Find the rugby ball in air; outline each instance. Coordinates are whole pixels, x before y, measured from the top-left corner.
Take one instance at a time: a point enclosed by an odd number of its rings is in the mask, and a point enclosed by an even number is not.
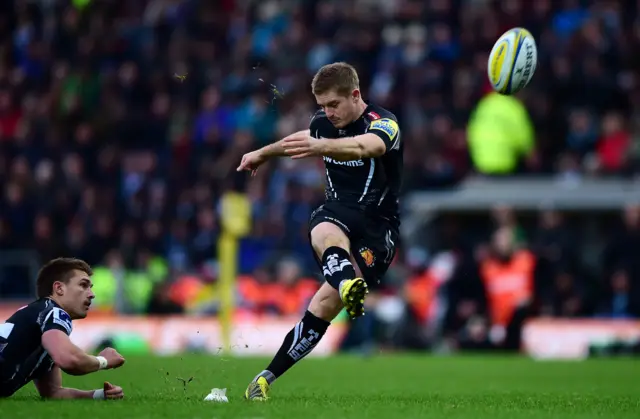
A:
[[[504,33],[497,41],[494,45],[490,54],[488,62],[488,76],[491,84],[494,90],[502,94],[508,95],[513,94],[521,90],[528,85],[532,78],[537,66],[537,47],[534,39],[531,33],[525,29],[521,28],[513,28]]]

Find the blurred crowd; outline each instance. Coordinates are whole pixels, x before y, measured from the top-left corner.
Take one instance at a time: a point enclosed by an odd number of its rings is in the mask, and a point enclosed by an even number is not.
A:
[[[432,222],[435,233],[421,252],[415,252],[402,276],[408,278],[400,288],[403,292],[399,294],[407,301],[407,309],[391,317],[375,316],[392,341],[399,339],[410,346],[425,347],[438,342],[448,347],[482,350],[496,348],[517,349],[521,341],[521,327],[525,321],[534,317],[614,319],[640,319],[640,264],[636,255],[640,240],[640,205],[630,204],[618,214],[611,213],[589,214],[567,213],[544,207],[538,213],[517,212],[507,206],[496,206],[487,214],[467,215],[447,214]],[[385,325],[384,319],[395,319]]]
[[[303,309],[318,276],[307,240],[307,220],[311,210],[323,200],[324,172],[321,160],[273,160],[253,179],[235,169],[243,153],[306,127],[316,107],[309,89],[312,74],[326,63],[343,60],[356,65],[365,97],[395,112],[400,121],[405,145],[405,192],[453,185],[477,171],[468,149],[467,123],[476,105],[488,92],[486,65],[490,48],[503,31],[515,26],[525,26],[538,41],[539,65],[531,85],[520,96],[532,124],[534,141],[512,173],[568,176],[637,175],[640,149],[640,78],[638,1],[521,0],[225,0],[209,1],[187,0],[3,0],[0,7],[0,251],[32,251],[38,263],[60,255],[79,256],[98,268],[105,309],[134,312],[215,311],[220,197],[231,190],[246,193],[252,205],[252,233],[241,243],[238,300],[243,309],[256,312],[292,313]],[[534,295],[542,297],[541,312],[552,315],[637,313],[637,304],[615,293],[637,279],[620,259],[628,247],[621,243],[606,267],[611,276],[610,296],[591,306],[583,298],[580,272],[563,263],[537,276],[547,282],[522,280],[515,290],[502,290],[517,300],[501,308],[493,305],[482,278],[502,275],[505,264],[490,261],[512,255],[517,270],[527,277],[555,253],[572,248],[563,230],[556,234],[557,214],[544,217],[532,249],[517,245],[518,232],[503,226],[484,235],[478,243],[493,235],[493,252],[484,250],[462,263],[445,252],[417,271],[410,252],[401,252],[393,272],[405,272],[388,293],[407,293],[416,325],[425,323],[435,311],[445,317],[441,327],[473,334],[487,317],[507,331],[514,303],[522,314]],[[29,294],[29,279],[3,261],[0,296],[15,298]],[[458,270],[459,264],[479,275],[460,274],[445,299],[437,298],[434,283]],[[380,297],[390,319],[398,305]],[[489,317],[478,315],[487,307]]]

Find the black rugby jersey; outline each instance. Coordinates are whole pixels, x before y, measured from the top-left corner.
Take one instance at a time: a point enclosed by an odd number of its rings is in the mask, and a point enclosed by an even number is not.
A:
[[[335,139],[356,136],[368,133],[375,134],[383,140],[386,146],[385,154],[377,158],[367,158],[349,161],[338,161],[328,157],[323,157],[326,170],[326,184],[325,193],[327,202],[336,201],[373,210],[382,216],[395,220],[399,220],[399,195],[402,182],[403,162],[403,146],[397,119],[394,114],[374,104],[368,104],[363,114],[355,121],[341,129],[336,128],[330,121],[323,110],[317,111],[310,122],[310,135],[315,138]]]
[[[72,329],[72,322],[69,314],[49,298],[42,298],[18,310],[4,323],[0,323],[0,397],[9,397],[29,382],[50,371],[54,364],[53,360],[42,346],[41,339],[43,333],[49,330],[60,330],[70,336]]]

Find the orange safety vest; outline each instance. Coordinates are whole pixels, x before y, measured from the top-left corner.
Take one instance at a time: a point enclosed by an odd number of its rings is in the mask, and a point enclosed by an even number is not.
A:
[[[204,285],[200,278],[196,276],[185,275],[178,278],[178,280],[171,285],[169,289],[169,297],[171,301],[183,307],[187,306],[191,302],[197,298]]]
[[[431,309],[437,293],[438,284],[429,269],[422,274],[410,278],[405,285],[405,294],[409,307],[420,323],[426,322],[429,318],[431,313]]]
[[[482,279],[487,296],[492,324],[496,325],[507,326],[511,320],[515,309],[523,302],[532,298],[534,283],[535,256],[527,250],[520,250],[515,253],[509,262],[505,263],[492,258],[487,259],[481,263],[480,269]]]
[[[237,288],[240,298],[240,306],[248,305],[254,307],[256,307],[262,304],[263,296],[262,284],[258,283],[251,275],[242,275],[237,278]]]
[[[271,303],[278,308],[281,315],[294,315],[301,314],[311,298],[319,288],[318,282],[307,278],[301,278],[294,284],[290,286],[278,283],[272,284],[269,288],[268,292],[270,297]]]
[[[250,275],[238,277],[238,291],[243,301],[247,302],[249,306],[244,308],[257,314],[261,314],[269,307],[275,307],[283,315],[289,315],[300,314],[308,304],[310,299],[319,288],[318,282],[312,279],[304,278],[299,279],[296,283],[290,286],[279,283],[271,283],[263,284],[259,283]]]

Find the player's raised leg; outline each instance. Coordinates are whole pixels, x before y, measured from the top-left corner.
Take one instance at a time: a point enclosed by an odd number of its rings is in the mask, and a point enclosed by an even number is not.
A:
[[[267,400],[270,384],[313,350],[325,333],[331,322],[346,305],[353,316],[362,314],[364,297],[367,290],[366,283],[360,278],[356,278],[356,272],[349,252],[350,242],[344,232],[333,223],[323,222],[313,228],[311,232],[311,240],[313,248],[321,263],[326,281],[313,297],[304,316],[285,337],[283,343],[268,367],[255,377],[246,390],[245,397],[251,400]]]
[[[356,271],[351,261],[352,257],[350,253],[350,241],[340,227],[330,222],[321,222],[311,230],[311,243],[315,253],[321,262],[324,277],[328,284],[338,291],[339,296],[350,316],[354,318],[363,314],[364,297],[367,292],[367,286],[363,278],[356,277]]]

